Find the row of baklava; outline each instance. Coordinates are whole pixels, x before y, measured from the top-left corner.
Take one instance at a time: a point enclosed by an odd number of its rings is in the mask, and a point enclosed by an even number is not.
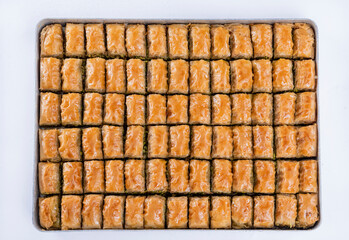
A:
[[[116,56],[160,58],[206,59],[249,58],[314,58],[314,48],[315,42],[314,31],[310,25],[305,23],[297,23],[253,24],[249,25],[245,24],[212,25],[206,24],[173,24],[169,25],[153,24],[149,25],[139,24],[76,24],[66,23],[64,29],[64,35],[62,25],[58,24],[48,25],[41,30],[41,56],[54,56],[58,57],[69,56],[83,57],[88,56]]]
[[[235,161],[220,159],[210,161],[204,160],[182,160],[174,159],[166,160],[162,159],[142,160],[129,159],[125,161],[119,160],[75,162],[54,163],[40,162],[38,168],[39,189],[41,194],[57,194],[108,193],[148,193],[165,192],[186,194],[199,193],[223,193],[227,194],[236,193],[265,193],[269,194],[276,193],[294,194],[299,192],[306,193],[314,193],[318,192],[317,181],[317,160],[311,160],[292,161],[284,160],[271,161],[267,160],[239,160]]]
[[[85,60],[74,58],[67,58],[63,60],[56,58],[41,58],[40,67],[40,90],[47,91],[80,92],[84,90],[88,92],[138,93],[143,94],[147,92],[154,93],[180,93],[184,94],[191,93],[207,93],[266,92],[303,91],[315,91],[316,85],[315,61],[311,60],[302,60],[294,61],[287,59],[281,59],[272,61],[263,59],[250,61],[242,59],[229,62],[223,60],[211,61],[201,60],[193,61],[177,60],[167,61],[160,59],[155,59],[148,61],[143,61],[139,59],[131,59],[127,60],[117,59],[89,58]]]
[[[246,228],[307,228],[313,226],[319,219],[317,194],[307,194],[287,195],[279,194],[275,196],[266,195],[262,196],[236,196],[232,197],[226,196],[198,197],[165,197],[157,195],[149,196],[117,196],[113,195],[105,196],[97,194],[84,195],[86,196],[73,195],[57,196],[43,197],[39,198],[39,218],[41,226],[46,229],[61,229],[65,230],[72,229],[119,229],[123,228],[130,229],[161,229],[165,228],[174,229],[182,229],[186,228],[197,229],[228,229],[233,228],[237,229]]]
[[[290,92],[272,95],[267,93],[251,94],[227,94],[205,95],[201,94],[181,95],[162,95],[158,94],[140,95],[107,94],[91,93],[81,94],[77,93],[59,94],[47,92],[40,94],[40,117],[39,122],[40,126],[55,126],[59,125],[68,126],[92,125],[96,126],[104,124],[117,125],[143,125],[166,124],[185,124],[230,125],[288,125],[311,124],[316,121],[316,92],[304,92],[298,93]]]
[[[163,125],[151,126],[147,127],[147,139],[145,139],[145,126],[131,126],[124,130],[123,127],[105,125],[101,128],[94,127],[81,129],[76,128],[54,129],[40,129],[39,134],[40,156],[41,161],[73,161],[124,158],[166,158],[170,157],[179,158],[185,158],[189,157],[200,159],[223,158],[232,159],[266,159],[317,157],[317,124],[297,127],[293,126],[279,126],[274,129],[270,126],[236,126],[232,127],[224,126],[213,127],[201,125],[192,126],[184,125],[170,127]]]

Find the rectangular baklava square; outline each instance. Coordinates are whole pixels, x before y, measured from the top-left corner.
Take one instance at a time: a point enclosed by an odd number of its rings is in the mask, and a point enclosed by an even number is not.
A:
[[[318,199],[318,195],[316,194],[299,194],[297,195],[298,207],[298,213],[296,222],[296,226],[302,228],[307,228],[311,227],[319,220]]]
[[[258,60],[253,60],[252,62],[253,76],[253,92],[266,92],[271,93],[273,88],[272,79],[272,64],[270,60],[260,59]]]
[[[83,61],[82,59],[72,58],[67,58],[63,60],[63,63],[61,71],[62,81],[62,88],[63,92],[82,92],[83,88],[83,80],[84,76],[83,69]]]
[[[144,127],[140,126],[129,126],[127,129],[125,143],[125,157],[140,158],[143,156],[144,140],[144,134],[145,132]]]
[[[212,95],[212,124],[221,125],[226,125],[231,124],[232,112],[231,114],[232,108],[231,103],[231,99],[229,95],[222,94]]]
[[[268,161],[256,160],[258,161],[254,161],[254,174],[255,178],[254,187],[254,192],[257,193],[274,193],[275,191],[275,163],[272,161]]]
[[[64,129],[60,129],[58,138],[59,140],[59,153],[63,161],[77,161],[81,160],[81,129],[77,128],[68,128]]]
[[[169,95],[167,98],[167,123],[172,124],[188,123],[188,118],[189,120],[188,113],[188,96],[184,95]]]
[[[83,129],[82,134],[82,145],[84,157],[85,160],[103,159],[102,142],[101,129],[99,128],[94,127],[92,128],[87,128]]]
[[[40,226],[46,229],[58,229],[60,226],[60,210],[59,206],[60,202],[59,196],[51,196],[47,197],[40,197],[39,200],[39,218]]]
[[[106,38],[108,55],[111,56],[125,56],[126,54],[125,41],[125,25],[123,24],[107,24],[106,27]]]
[[[212,191],[215,193],[231,193],[232,189],[233,177],[232,167],[232,163],[230,160],[218,159],[214,159],[212,163]]]
[[[317,165],[317,161],[315,160],[305,160],[300,162],[299,183],[300,183],[299,188],[300,192],[303,192],[316,193],[318,188],[317,184],[318,174]]]
[[[228,62],[223,60],[218,60],[214,61],[211,61],[210,67],[211,71],[211,92],[214,93],[230,93],[231,86],[230,81],[230,67]]]
[[[230,42],[231,48],[231,57],[234,58],[244,58],[248,59],[253,57],[253,51],[251,39],[250,27],[249,25],[233,24],[229,26],[230,33],[231,39],[230,37],[231,44]]]
[[[98,93],[88,93],[84,94],[84,104],[83,109],[84,107],[83,118],[83,124],[86,125],[101,125],[103,121],[103,115],[102,117],[103,109],[103,95],[102,95]]]
[[[230,62],[231,72],[231,82],[232,92],[250,92],[252,91],[253,83],[253,78],[252,65],[251,61],[242,59],[233,61]]]
[[[124,214],[125,200],[125,196],[120,196],[108,195],[110,196],[105,196],[104,200],[103,211],[103,228],[106,229],[119,229],[123,228],[124,222]]]
[[[235,159],[249,159],[253,157],[252,135],[252,127],[248,126],[236,126],[234,127],[233,128],[233,155]]]
[[[85,29],[83,24],[79,24],[67,23],[65,27],[65,54],[66,56],[70,56],[83,57],[85,54],[85,37],[84,33]]]
[[[295,127],[293,126],[280,126],[275,128],[275,148],[276,158],[293,158],[297,156],[297,132]]]
[[[295,119],[295,123],[298,124],[310,124],[315,122],[316,120],[316,93],[312,92],[303,92],[297,94],[296,104]]]
[[[169,131],[169,138],[170,136],[169,145],[169,153],[170,157],[174,157],[183,158],[188,156],[190,151],[189,147],[190,133],[190,127],[187,125],[181,125],[177,126],[170,126]]]
[[[140,125],[145,124],[145,96],[141,95],[135,95],[127,95],[126,98],[126,113],[127,125]]]
[[[139,59],[130,59],[126,61],[126,66],[127,86],[127,92],[130,93],[137,93],[144,94],[146,90],[146,76],[145,78],[146,72],[146,66],[145,62]]]
[[[166,208],[165,206],[166,202],[166,198],[162,196],[155,195],[153,196],[147,196],[144,203],[144,227],[147,229],[161,229],[165,228],[165,216]]]
[[[59,194],[61,186],[60,185],[60,164],[58,163],[52,163],[40,162],[38,165],[38,173],[39,189],[41,194]]]
[[[178,228],[187,228],[188,224],[188,197],[184,196],[180,197],[171,197],[167,198],[167,228],[171,229]]]
[[[305,23],[296,23],[294,24],[293,37],[294,46],[293,51],[293,57],[297,59],[302,58],[300,59],[309,58],[314,58],[314,44],[315,46],[314,37],[314,33],[313,29],[309,24]]]
[[[154,59],[150,61],[149,60],[147,67],[147,79],[148,83],[147,87],[147,91],[153,93],[166,93],[168,89],[167,68],[167,62],[161,59]]]
[[[126,28],[126,45],[127,53],[128,57],[146,57],[146,32],[145,25],[137,24],[131,24],[133,25],[128,25]]]
[[[189,89],[189,64],[187,61],[179,59],[180,60],[177,60],[169,61],[169,86],[168,93],[179,93],[184,94],[188,93]]]
[[[60,91],[61,89],[61,72],[60,74],[61,66],[61,60],[56,58],[41,58],[40,61],[40,90],[56,91]]]
[[[190,93],[206,93],[206,94],[210,92],[210,63],[207,61],[203,60],[200,60],[196,61],[192,61],[190,62],[190,66],[189,83]]]
[[[40,114],[39,125],[41,126],[58,125],[61,123],[60,114],[60,105],[61,99],[60,95],[50,92],[46,92],[44,93],[40,93]]]
[[[232,124],[243,124],[247,125],[251,124],[252,104],[252,95],[250,94],[233,94],[231,98],[232,106]]]
[[[173,24],[168,26],[168,37],[169,57],[172,59],[180,58],[184,59],[188,59],[189,55],[188,31],[188,29],[187,25],[181,24]]]
[[[128,229],[136,229],[143,228],[144,226],[144,207],[145,197],[143,196],[127,196],[126,198],[125,211],[125,228]]]
[[[232,208],[231,212],[232,220],[232,224],[233,228],[239,229],[244,228],[248,228],[252,227],[253,206],[253,198],[250,196],[236,196],[232,197]]]
[[[211,120],[210,114],[211,110],[210,96],[201,94],[192,94],[189,99],[190,105],[189,109],[190,117],[190,123],[195,124],[209,124]]]
[[[83,196],[77,195],[63,195],[61,201],[61,228],[62,230],[75,229],[80,229],[82,224],[81,214],[82,212],[82,200]]]
[[[312,60],[300,60],[298,61],[294,61],[295,82],[295,88],[296,90],[305,91],[311,91],[315,90],[316,86],[315,62]]]
[[[263,159],[272,159],[274,155],[273,146],[274,141],[273,127],[269,126],[254,126],[253,129],[253,142],[254,158]]]
[[[89,194],[91,195],[86,195],[84,196],[82,212],[82,228],[85,229],[97,229],[101,228],[102,224],[102,211],[103,199],[103,195]]]
[[[317,124],[313,124],[313,125],[304,126],[300,127],[297,128],[297,157],[316,157],[317,155]]]
[[[288,193],[286,194],[294,193],[298,193],[299,191],[299,162],[297,161],[277,161],[277,178],[276,191],[279,193]]]
[[[193,193],[209,193],[210,191],[210,165],[209,161],[199,160],[192,160],[190,161],[189,180],[190,192]]]
[[[105,66],[106,82],[106,92],[109,93],[124,93],[126,90],[126,61],[122,59],[108,59],[110,60],[106,60]]]
[[[213,138],[212,157],[215,158],[232,158],[233,154],[233,132],[232,127],[226,126],[215,126],[217,127],[213,127]]]
[[[295,227],[297,214],[297,200],[295,195],[288,195],[278,194],[276,197],[275,218],[275,225],[277,226],[286,227],[290,228]]]
[[[59,149],[58,133],[58,129],[49,129],[43,130],[45,129],[40,129],[39,132],[40,152],[40,161],[47,161],[56,162],[60,161],[60,157],[58,149]]]
[[[293,24],[291,23],[275,23],[274,26],[274,57],[277,58],[292,58],[293,54],[293,34],[292,36],[293,28]]]
[[[118,158],[122,158],[123,156],[123,128],[121,127],[112,126],[104,125],[102,128],[103,148],[103,152],[104,158],[109,159]]]
[[[253,45],[253,48],[254,58],[272,58],[273,54],[272,45],[273,35],[272,30],[272,26],[269,24],[255,24],[251,26],[251,37]]]
[[[96,56],[105,54],[106,51],[105,46],[105,35],[104,28],[103,24],[87,24],[85,25],[86,43],[86,47],[87,55],[90,56]]]
[[[273,123],[273,96],[270,94],[264,93],[261,93],[257,94],[253,94],[252,101],[252,111],[251,116],[252,124],[259,125],[272,125]]]
[[[105,59],[101,58],[88,58],[86,61],[86,73],[85,86],[85,90],[89,92],[98,92],[102,93],[105,92]]]
[[[104,104],[104,117],[103,122],[106,124],[118,125],[122,125],[124,124],[125,106],[125,95],[121,94],[117,94],[111,93],[105,95]]]
[[[211,48],[212,54],[212,58],[217,59],[225,59],[229,58],[231,54],[230,49],[230,34],[228,28],[223,25],[214,25],[212,26],[211,27],[211,41],[212,43]]]
[[[252,160],[239,160],[233,162],[233,183],[232,188],[233,192],[244,193],[252,193],[253,191],[253,164]]]
[[[41,31],[40,39],[41,51],[41,56],[62,57],[63,55],[63,35],[62,26],[59,24],[52,24],[44,27]]]
[[[150,124],[165,124],[166,122],[166,96],[158,94],[151,94],[147,96],[147,123]]]
[[[147,191],[154,192],[166,192],[168,188],[167,175],[166,176],[167,166],[167,161],[163,159],[151,159],[153,160],[148,160],[146,163],[146,168],[147,184],[146,182],[147,187]]]
[[[168,156],[168,127],[163,125],[164,126],[149,126],[148,129],[148,157],[151,158],[164,158]]]
[[[231,198],[227,196],[213,196],[211,199],[210,221],[210,227],[216,229],[220,228],[227,229],[231,228]]]
[[[254,219],[253,223],[254,227],[259,228],[272,228],[274,225],[274,196],[269,196],[265,195],[267,196],[258,196],[254,197]]]
[[[294,86],[293,80],[292,61],[288,59],[281,59],[277,60],[274,60],[272,63],[273,88],[273,92],[278,92],[289,91],[293,90]]]
[[[127,192],[144,192],[145,190],[145,161],[143,160],[128,159],[125,163],[125,187]]]
[[[158,24],[153,24],[155,25],[148,25],[147,28],[148,53],[150,58],[166,58],[167,56],[167,43],[166,30],[166,26]]]
[[[207,24],[194,24],[190,26],[190,58],[193,59],[209,59],[211,55],[211,43],[210,30],[210,26]]]
[[[63,94],[62,96],[60,108],[61,110],[61,119],[62,125],[72,125],[76,126],[77,125],[81,125],[82,119],[81,113],[82,111],[82,95],[78,93],[70,93],[66,94]]]
[[[191,157],[195,158],[210,159],[211,154],[212,136],[212,128],[208,126],[200,125],[198,126],[193,126],[191,130]]]
[[[104,161],[85,161],[84,164],[84,193],[103,193],[105,189],[104,165]]]
[[[274,124],[277,125],[290,125],[294,124],[295,120],[296,102],[296,94],[292,92],[286,92],[288,93],[276,94],[274,96]]]
[[[209,201],[209,197],[190,197],[189,200],[189,228],[191,228],[202,229],[209,228],[209,205],[210,207]]]
[[[189,192],[189,162],[184,160],[170,159],[168,163],[169,186],[170,192],[173,193],[182,193]]]
[[[81,162],[64,162],[63,165],[62,173],[63,179],[63,184],[62,188],[63,194],[81,194],[83,193],[83,189],[82,176],[83,176],[82,169],[83,166]]]
[[[105,162],[105,192],[108,193],[120,193],[124,192],[124,165],[125,165],[124,161],[120,160],[111,160]]]

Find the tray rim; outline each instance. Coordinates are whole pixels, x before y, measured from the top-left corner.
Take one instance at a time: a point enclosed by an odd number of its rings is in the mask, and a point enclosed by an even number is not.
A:
[[[104,18],[43,18],[35,25],[35,46],[36,64],[37,68],[35,72],[34,81],[36,104],[35,102],[36,113],[34,131],[34,148],[33,191],[32,223],[37,231],[42,232],[68,232],[72,231],[76,232],[85,231],[83,232],[106,230],[113,231],[117,230],[128,231],[155,231],[164,230],[168,231],[189,230],[197,230],[213,231],[211,230],[240,231],[247,232],[259,230],[276,231],[306,231],[317,230],[322,224],[321,216],[322,210],[322,195],[320,175],[321,169],[320,139],[319,96],[319,73],[318,69],[319,59],[319,30],[318,26],[313,19],[307,18],[221,18],[223,19],[215,18],[138,18],[112,18],[108,19]],[[315,54],[314,59],[315,63],[316,95],[317,152],[317,163],[318,198],[319,220],[312,226],[305,229],[295,228],[291,229],[285,228],[260,228],[238,229],[231,228],[229,229],[146,229],[73,229],[67,230],[57,229],[47,230],[42,228],[39,223],[38,204],[39,195],[38,178],[37,174],[39,159],[39,138],[38,134],[39,128],[39,107],[40,101],[39,97],[40,65],[40,32],[46,25],[55,23],[61,24],[70,23],[80,23],[84,24],[91,23],[101,23],[106,24],[110,23],[141,24],[168,24],[183,23],[190,24],[194,23],[221,24],[232,24],[236,23],[249,24],[264,23],[268,24],[281,23],[306,23],[313,27],[315,39]]]

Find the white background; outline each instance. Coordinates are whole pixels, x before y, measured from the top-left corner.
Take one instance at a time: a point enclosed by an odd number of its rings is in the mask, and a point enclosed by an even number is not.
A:
[[[349,90],[348,62],[349,48],[349,4],[344,1],[308,1],[302,0],[280,1],[265,1],[259,0],[251,1],[216,0],[206,1],[202,0],[150,1],[141,0],[135,1],[90,1],[84,0],[74,1],[10,1],[0,0],[0,170],[0,239],[94,239],[98,238],[129,239],[176,239],[180,238],[191,239],[308,239],[349,239],[349,233],[349,196],[348,181],[349,160],[348,156],[349,142],[348,116]],[[33,189],[33,178],[35,119],[35,87],[36,55],[36,23],[45,18],[149,18],[206,19],[301,18],[311,18],[319,27],[319,99],[321,174],[321,224],[317,229],[309,231],[170,231],[86,231],[64,232],[41,232],[35,229],[32,223]]]

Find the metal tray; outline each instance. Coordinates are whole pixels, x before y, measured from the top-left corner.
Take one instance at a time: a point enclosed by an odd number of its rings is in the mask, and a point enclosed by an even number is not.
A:
[[[40,31],[47,25],[55,23],[63,24],[68,23],[101,23],[106,24],[110,23],[143,24],[167,24],[184,23],[188,24],[193,23],[222,24],[238,23],[247,24],[265,23],[269,24],[280,23],[307,23],[313,28],[315,37],[315,51],[314,51],[316,90],[316,113],[317,135],[318,188],[318,202],[319,220],[311,227],[304,229],[292,228],[294,229],[284,228],[270,228],[228,229],[187,229],[191,231],[205,230],[208,231],[216,230],[245,231],[268,230],[279,231],[304,231],[317,229],[321,224],[321,193],[320,174],[321,170],[319,149],[320,135],[319,103],[319,78],[318,73],[319,51],[319,33],[317,25],[313,20],[305,18],[298,18],[294,19],[288,18],[276,18],[239,19],[193,19],[105,19],[101,18],[87,19],[79,19],[75,18],[65,19],[46,18],[39,22],[36,27],[36,44],[35,49],[36,53],[37,69],[34,82],[36,91],[36,119],[34,130],[35,139],[34,144],[34,165],[33,169],[34,173],[34,177],[32,219],[33,224],[36,229],[41,232],[74,231],[85,231],[106,230],[111,231],[120,230],[124,231],[161,230],[165,230],[163,229],[87,229],[65,230],[58,229],[49,230],[43,229],[40,225],[39,218],[38,199],[40,195],[39,189],[37,169],[39,160],[39,139],[38,135],[39,127],[39,107],[40,103],[39,94],[40,68]],[[185,230],[185,229],[164,229],[168,231],[172,231]]]

